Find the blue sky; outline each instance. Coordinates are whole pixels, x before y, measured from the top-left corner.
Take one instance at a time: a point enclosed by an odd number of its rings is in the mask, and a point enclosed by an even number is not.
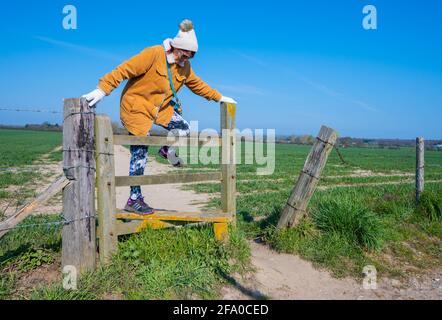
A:
[[[80,96],[94,89],[99,78],[121,62],[149,46],[159,44],[166,38],[175,36],[178,24],[184,17],[193,20],[199,43],[199,51],[191,63],[195,72],[214,88],[238,101],[237,124],[239,128],[275,128],[278,134],[316,134],[322,124],[335,128],[341,136],[381,138],[411,138],[423,136],[429,139],[442,138],[442,1],[357,0],[265,1],[222,1],[211,3],[204,1],[69,1],[47,0],[43,1],[21,1],[3,3],[0,15],[0,108],[37,108],[61,110],[63,98]],[[207,127],[219,128],[219,105],[194,95],[185,88],[180,93],[183,102],[185,119],[200,121],[200,129]],[[17,124],[49,122],[61,122],[61,116],[56,114],[0,111],[0,123]],[[98,112],[106,113],[118,122],[121,86],[98,105]],[[369,31],[362,28],[362,8],[369,3],[377,7],[378,29]],[[78,17],[78,29],[66,30],[62,27],[63,7],[68,4],[76,5]]]

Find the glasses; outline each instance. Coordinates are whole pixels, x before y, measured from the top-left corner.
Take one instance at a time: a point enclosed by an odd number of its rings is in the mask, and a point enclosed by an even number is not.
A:
[[[195,53],[195,52],[182,49],[180,49],[182,55],[187,58],[190,59],[194,57]]]

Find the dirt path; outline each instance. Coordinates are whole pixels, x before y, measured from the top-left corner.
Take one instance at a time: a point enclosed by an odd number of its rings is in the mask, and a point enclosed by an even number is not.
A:
[[[418,278],[410,278],[405,284],[396,280],[384,279],[378,279],[376,289],[364,289],[361,281],[357,282],[353,279],[337,279],[332,277],[329,272],[317,269],[309,262],[302,259],[296,255],[279,253],[262,244],[250,242],[252,254],[252,263],[256,270],[254,274],[244,278],[237,276],[233,279],[234,285],[224,287],[222,291],[223,299],[243,300],[252,299],[287,299],[291,300],[320,299],[346,300],[407,299],[442,300],[442,268],[428,275]]]
[[[224,299],[253,299],[257,298],[286,299],[362,299],[366,293],[359,289],[359,285],[354,280],[346,279],[345,280],[335,279],[327,272],[317,270],[308,262],[303,260],[297,256],[289,254],[280,254],[262,244],[250,242],[252,254],[252,262],[256,270],[254,274],[244,279],[235,276],[236,284],[232,286],[223,288],[223,295]]]

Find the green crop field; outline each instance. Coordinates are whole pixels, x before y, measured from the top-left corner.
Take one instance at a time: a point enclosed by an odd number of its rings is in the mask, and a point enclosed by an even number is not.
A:
[[[60,145],[62,141],[62,137],[61,133],[57,132],[30,131],[26,130],[10,130],[0,129],[0,168],[18,167],[32,164],[44,154],[50,153],[53,149]],[[55,157],[55,153],[51,156]],[[58,159],[62,160],[59,156]]]

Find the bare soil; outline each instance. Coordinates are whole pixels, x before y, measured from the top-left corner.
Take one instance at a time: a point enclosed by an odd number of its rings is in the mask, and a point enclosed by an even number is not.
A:
[[[40,267],[22,274],[18,280],[15,286],[15,291],[12,295],[13,299],[20,299],[23,297],[28,297],[32,290],[38,287],[43,285],[47,286],[61,281],[61,262],[59,261],[53,262],[55,263],[40,266]]]
[[[357,177],[403,177],[414,176],[414,174],[412,173],[397,171],[391,171],[387,173],[379,172],[374,172],[370,170],[367,170],[357,169],[346,175],[335,175],[327,176],[326,178],[336,178]]]

